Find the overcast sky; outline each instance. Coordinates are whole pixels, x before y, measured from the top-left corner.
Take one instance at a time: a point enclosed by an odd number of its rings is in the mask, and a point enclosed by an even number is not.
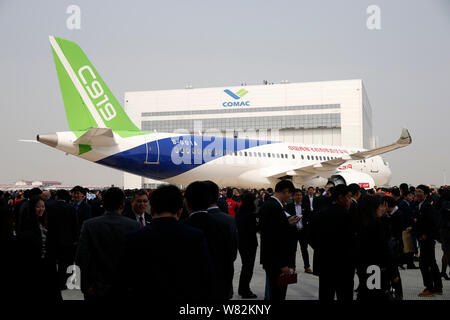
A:
[[[287,78],[290,82],[355,79],[363,79],[373,111],[374,134],[381,145],[397,140],[403,126],[408,127],[414,140],[411,146],[382,156],[391,164],[394,185],[402,182],[444,184],[444,171],[450,184],[450,0],[386,1],[377,0],[319,1],[120,1],[15,1],[0,0],[0,129],[1,135],[0,184],[13,183],[19,179],[40,180],[57,180],[67,185],[81,184],[98,185],[123,184],[121,172],[88,162],[44,145],[17,142],[18,139],[34,139],[36,134],[68,130],[64,109],[49,42],[48,34],[69,39],[79,43],[119,101],[123,103],[124,92],[130,91],[184,88],[187,83],[197,87],[232,86],[245,81],[249,84],[261,84],[264,79],[275,83]],[[81,7],[81,30],[69,30],[66,25],[68,6],[73,4]],[[377,5],[381,11],[381,30],[369,30],[365,24],[369,16],[365,11],[369,5]]]

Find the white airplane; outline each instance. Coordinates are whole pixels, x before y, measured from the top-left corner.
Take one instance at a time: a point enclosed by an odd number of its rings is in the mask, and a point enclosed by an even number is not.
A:
[[[299,145],[274,141],[228,138],[213,136],[150,132],[141,131],[130,119],[78,45],[71,41],[50,36],[50,40],[70,131],[37,135],[37,141],[65,152],[93,162],[141,176],[166,182],[185,185],[196,180],[212,180],[221,186],[236,186],[246,188],[273,187],[280,179],[291,179],[296,186],[323,186],[330,181],[336,184],[344,184],[356,183],[365,188],[370,188],[388,183],[392,175],[388,165],[379,155],[408,145],[413,141],[407,129],[403,129],[400,138],[392,144],[369,150],[351,147],[315,145]]]

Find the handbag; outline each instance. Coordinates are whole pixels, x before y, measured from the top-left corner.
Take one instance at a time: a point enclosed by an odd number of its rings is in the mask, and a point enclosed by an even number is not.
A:
[[[406,230],[402,232],[403,248],[403,253],[410,253],[415,251],[413,240],[410,232]]]
[[[283,286],[295,283],[297,283],[297,273],[293,273],[288,275],[282,274],[280,274],[277,279],[277,285],[279,286]]]

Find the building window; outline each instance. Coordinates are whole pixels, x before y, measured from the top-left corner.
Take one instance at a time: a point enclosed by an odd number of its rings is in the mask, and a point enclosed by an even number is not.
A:
[[[196,110],[180,111],[172,112],[174,111],[166,112],[145,112],[141,113],[141,117],[156,116],[186,115],[207,114],[221,114],[234,113],[257,112],[279,111],[281,110],[285,111],[300,110],[330,109],[340,109],[340,104],[325,104],[323,105],[305,105],[301,106],[269,107],[251,108],[233,109],[235,110],[227,109],[219,110],[215,109],[205,110]]]
[[[270,128],[275,129],[279,129],[289,127],[296,129],[315,128],[323,127],[330,128],[340,128],[340,113],[332,113],[334,114],[314,115],[276,116],[277,117],[251,117],[237,118],[229,117],[220,122],[215,119],[200,119],[205,129],[215,128],[224,131],[230,128],[247,128],[251,127],[257,130]],[[157,120],[141,121],[142,130],[155,130],[161,132],[172,132],[177,129],[182,128],[189,130],[193,130],[193,124],[196,119],[184,120]],[[330,118],[330,122],[324,122],[325,118]],[[182,111],[176,113],[177,115],[182,114]],[[229,111],[237,112],[238,109]],[[253,113],[257,109],[251,109]],[[154,116],[162,116],[159,113]],[[197,110],[202,112],[207,110]]]

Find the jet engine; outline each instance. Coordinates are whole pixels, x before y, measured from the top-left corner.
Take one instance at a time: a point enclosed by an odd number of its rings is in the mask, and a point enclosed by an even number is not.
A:
[[[336,174],[332,176],[329,180],[336,185],[343,184],[348,185],[354,183],[358,184],[361,187],[366,189],[373,188],[375,185],[373,178],[370,175],[350,169],[347,169]]]

